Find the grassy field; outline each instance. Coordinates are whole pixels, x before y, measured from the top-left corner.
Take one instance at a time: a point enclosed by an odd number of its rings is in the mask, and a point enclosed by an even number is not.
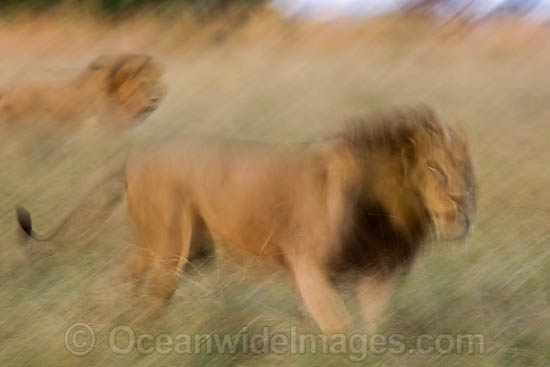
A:
[[[471,131],[480,190],[477,226],[467,245],[434,245],[419,258],[409,277],[399,280],[378,333],[404,335],[407,347],[414,347],[417,335],[483,334],[484,353],[369,353],[361,364],[399,366],[550,366],[550,118],[549,30],[506,20],[459,30],[392,18],[358,24],[284,24],[270,19],[251,20],[230,36],[220,26],[201,31],[182,23],[169,26],[146,20],[108,27],[71,19],[58,22],[46,19],[0,24],[0,48],[6,57],[0,58],[0,86],[20,80],[69,75],[100,53],[125,50],[152,53],[167,66],[168,95],[163,104],[145,123],[124,137],[106,136],[87,128],[65,137],[40,126],[17,137],[21,140],[14,149],[7,136],[0,136],[0,365],[7,366],[199,366],[254,365],[339,366],[353,363],[354,351],[338,353],[206,353],[138,353],[118,355],[109,350],[109,333],[115,326],[128,325],[138,334],[227,333],[237,338],[246,326],[250,334],[270,325],[272,331],[287,333],[293,324],[304,332],[319,332],[301,313],[299,300],[281,272],[272,270],[269,276],[255,277],[233,259],[212,263],[187,271],[172,302],[162,312],[144,320],[134,318],[137,308],[129,299],[122,277],[124,260],[135,237],[124,205],[111,214],[105,208],[109,189],[96,195],[78,218],[51,244],[19,243],[13,208],[22,203],[33,212],[37,229],[45,228],[76,198],[90,173],[116,155],[135,147],[191,134],[204,134],[280,142],[302,141],[336,129],[348,118],[382,108],[420,102],[430,104],[448,121],[464,121]],[[65,331],[76,322],[88,323],[96,332],[96,348],[81,358],[66,351]],[[357,309],[350,291],[342,289],[351,310]]]

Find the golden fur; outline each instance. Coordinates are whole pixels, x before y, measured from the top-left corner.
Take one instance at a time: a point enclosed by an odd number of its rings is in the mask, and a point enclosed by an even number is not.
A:
[[[411,263],[423,242],[432,232],[442,239],[458,239],[467,235],[475,210],[474,178],[466,138],[440,122],[430,109],[425,107],[385,115],[374,121],[358,121],[343,133],[318,141],[289,148],[249,142],[212,139],[190,139],[144,152],[133,157],[126,165],[126,192],[129,211],[137,230],[138,244],[129,265],[130,274],[137,285],[148,276],[153,294],[163,301],[169,299],[176,288],[181,270],[188,260],[190,253],[212,236],[218,242],[244,250],[254,258],[269,257],[278,261],[290,274],[307,307],[324,332],[344,329],[349,323],[347,312],[332,283],[335,276],[343,274],[356,282],[358,296],[367,322],[375,320],[387,296],[391,280],[396,272]],[[20,224],[27,233],[36,236],[31,227],[28,213],[20,209]]]
[[[113,55],[103,55],[92,62],[74,79],[59,85],[48,84],[16,85],[0,93],[0,125],[8,126],[19,125],[23,122],[32,123],[46,119],[66,126],[79,125],[85,122],[110,123],[118,127],[126,127],[145,118],[158,107],[165,93],[165,89],[161,80],[164,68],[147,55],[137,54],[117,54]]]

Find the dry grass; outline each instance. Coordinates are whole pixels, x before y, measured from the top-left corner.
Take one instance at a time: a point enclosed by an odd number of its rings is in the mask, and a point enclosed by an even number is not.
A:
[[[244,23],[233,35],[225,35],[223,22],[206,30],[181,22],[164,25],[146,18],[111,27],[84,19],[52,19],[22,20],[0,26],[0,49],[8,56],[0,59],[0,85],[45,74],[69,73],[103,51],[149,51],[166,64],[169,93],[163,105],[142,126],[123,138],[105,137],[87,128],[65,139],[40,126],[19,137],[19,147],[12,151],[7,136],[1,136],[0,239],[0,365],[68,365],[257,365],[340,365],[350,363],[349,355],[230,355],[208,354],[188,355],[162,354],[118,356],[108,350],[106,336],[113,325],[130,324],[140,333],[225,332],[235,334],[245,325],[256,331],[266,324],[285,331],[291,325],[316,330],[298,315],[299,302],[279,272],[267,278],[244,277],[239,264],[228,260],[222,266],[206,265],[186,274],[172,303],[160,315],[138,322],[120,277],[125,255],[133,242],[132,227],[122,206],[111,216],[101,209],[108,199],[101,192],[54,244],[18,243],[12,207],[25,203],[35,214],[36,227],[45,228],[78,193],[89,173],[117,153],[136,146],[195,133],[289,142],[307,139],[337,128],[347,117],[394,105],[424,102],[434,106],[447,120],[465,120],[471,131],[480,186],[478,225],[467,247],[441,245],[427,251],[417,263],[409,277],[399,282],[380,332],[403,333],[409,342],[422,333],[482,333],[486,343],[485,354],[369,355],[368,360],[372,365],[457,366],[549,365],[550,361],[550,247],[550,184],[549,108],[550,89],[548,29],[524,25],[509,20],[456,31],[416,20],[389,18],[354,24],[288,24],[270,15]],[[98,333],[98,346],[86,357],[73,357],[64,347],[65,328],[77,321],[88,322]],[[349,292],[343,291],[354,309]]]

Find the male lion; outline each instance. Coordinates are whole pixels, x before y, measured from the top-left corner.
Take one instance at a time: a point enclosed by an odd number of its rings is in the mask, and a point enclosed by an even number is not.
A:
[[[129,126],[145,118],[158,107],[165,93],[165,89],[161,80],[164,68],[153,60],[151,56],[140,54],[116,54],[114,55],[103,55],[92,62],[74,79],[59,85],[42,84],[15,86],[0,93],[0,127],[12,126],[23,121],[31,123],[46,118],[68,126],[88,121],[95,121],[101,123],[111,122],[123,126]]]
[[[428,107],[390,113],[370,122],[359,121],[343,133],[303,145],[285,148],[249,142],[211,139],[191,139],[147,151],[131,159],[126,166],[126,192],[129,211],[137,229],[139,241],[128,268],[132,277],[138,284],[149,274],[153,294],[161,301],[169,300],[174,291],[191,250],[204,242],[205,235],[242,249],[256,257],[272,257],[288,270],[307,307],[324,332],[344,329],[349,323],[349,316],[333,285],[334,276],[345,274],[355,281],[365,320],[372,321],[376,318],[387,295],[391,280],[398,270],[410,264],[427,236],[432,233],[440,239],[451,240],[463,238],[469,231],[475,211],[475,185],[467,139],[455,130],[441,123]],[[30,213],[19,207],[18,218],[22,229],[35,239],[48,240],[58,231],[60,224],[49,235],[41,236],[32,230]],[[69,218],[68,213],[61,219],[62,224]]]

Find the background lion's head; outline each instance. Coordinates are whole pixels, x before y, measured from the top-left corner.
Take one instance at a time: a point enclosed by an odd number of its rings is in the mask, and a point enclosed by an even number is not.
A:
[[[158,107],[166,93],[165,87],[161,79],[164,72],[164,67],[153,60],[152,56],[141,54],[117,54],[113,55],[104,55],[96,59],[88,66],[87,75],[92,78],[99,79],[102,84],[104,96],[111,112],[124,122],[133,123],[141,121]]]

